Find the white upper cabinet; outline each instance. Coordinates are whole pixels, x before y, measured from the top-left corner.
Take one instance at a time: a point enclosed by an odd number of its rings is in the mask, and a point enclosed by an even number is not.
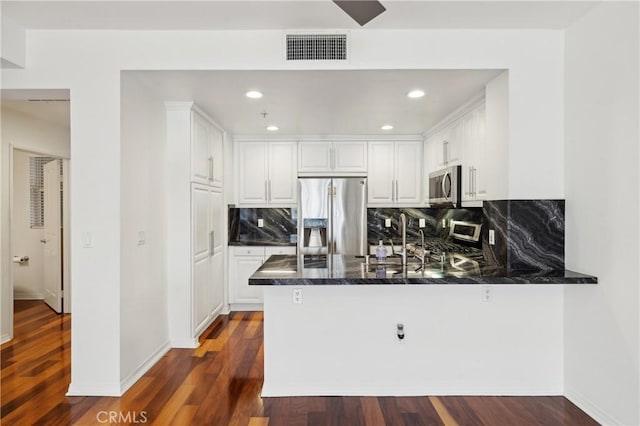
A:
[[[224,132],[193,105],[191,108],[191,166],[192,182],[215,186],[222,187],[223,167],[223,148]]]
[[[421,202],[422,193],[421,189],[422,171],[422,149],[423,143],[419,141],[377,141],[368,143],[368,162],[369,166],[368,177],[368,205],[415,205]]]
[[[320,141],[318,142],[300,142],[298,149],[298,175],[363,175],[367,173],[367,143],[363,141]]]
[[[297,149],[297,142],[250,142],[237,142],[238,178],[238,205],[294,205],[297,201],[297,175],[296,171]]]

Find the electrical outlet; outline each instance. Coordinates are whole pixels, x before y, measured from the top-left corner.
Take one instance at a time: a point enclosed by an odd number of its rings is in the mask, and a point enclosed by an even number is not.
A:
[[[294,288],[293,291],[293,304],[302,304],[303,302],[303,296],[302,289],[300,288]]]
[[[385,219],[385,227],[389,228],[390,226],[391,228],[391,219]]]
[[[262,219],[258,219],[258,226],[259,228],[263,228],[264,226],[264,220]]]
[[[419,220],[419,228],[425,228],[426,226],[426,220],[422,218],[420,219]]]
[[[490,286],[483,286],[482,289],[482,301],[485,302],[491,302],[492,300],[492,287]]]
[[[491,229],[489,231],[489,244],[491,245],[495,245],[495,230]]]
[[[442,227],[445,228],[447,227],[447,221],[446,219],[442,219]]]
[[[140,245],[144,245],[146,242],[146,235],[145,231],[138,231],[138,240],[137,244]]]

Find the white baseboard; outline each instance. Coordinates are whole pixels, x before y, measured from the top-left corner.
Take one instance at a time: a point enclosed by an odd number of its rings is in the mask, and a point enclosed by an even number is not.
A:
[[[65,396],[100,396],[119,397],[122,395],[121,388],[119,383],[105,384],[86,384],[86,385],[71,383]]]
[[[603,425],[621,425],[625,423],[618,420],[613,416],[603,410],[590,400],[578,392],[571,390],[565,389],[564,396],[579,408],[599,423]]]
[[[163,344],[153,353],[134,370],[129,376],[122,381],[120,385],[121,395],[123,394],[136,382],[154,365],[172,348],[168,341]]]
[[[178,348],[193,349],[198,348],[199,344],[199,343],[198,339],[188,339],[184,340],[172,340],[170,343],[171,348]]]
[[[14,300],[42,300],[44,299],[44,295],[43,293],[35,292],[27,292],[29,291],[24,292],[20,291],[21,292],[15,292],[14,295]]]
[[[11,340],[11,338],[10,334],[7,333],[0,336],[0,344],[3,344]]]
[[[263,304],[261,303],[231,303],[229,306],[230,311],[263,311]]]

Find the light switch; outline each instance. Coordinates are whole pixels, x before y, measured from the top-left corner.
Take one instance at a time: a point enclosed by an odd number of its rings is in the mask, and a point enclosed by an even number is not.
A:
[[[144,245],[146,242],[146,235],[145,231],[138,231],[138,245]]]
[[[426,220],[422,218],[420,219],[419,220],[419,228],[425,228],[426,226]]]
[[[92,248],[92,236],[90,232],[84,232],[82,235],[82,244],[83,248]]]
[[[260,228],[264,227],[264,220],[262,219],[258,219],[258,227]]]
[[[293,290],[293,303],[296,304],[302,304],[303,302],[302,288],[296,288],[294,289]]]
[[[447,221],[446,219],[442,219],[442,227],[445,228],[447,227]]]
[[[390,226],[391,228],[391,219],[385,219],[385,227],[389,228]]]

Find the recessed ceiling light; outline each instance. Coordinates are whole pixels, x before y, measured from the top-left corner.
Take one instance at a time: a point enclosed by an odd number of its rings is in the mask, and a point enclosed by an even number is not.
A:
[[[413,90],[408,93],[407,96],[410,98],[419,98],[424,96],[425,94],[425,92],[417,89],[418,90]]]
[[[257,91],[247,91],[245,95],[249,98],[254,99],[258,99],[263,97],[263,95],[261,92]]]
[[[279,129],[279,127],[275,125],[270,125],[265,128],[269,131],[278,131]]]
[[[393,126],[389,124],[386,124],[381,126],[381,130],[392,130],[393,128]]]

